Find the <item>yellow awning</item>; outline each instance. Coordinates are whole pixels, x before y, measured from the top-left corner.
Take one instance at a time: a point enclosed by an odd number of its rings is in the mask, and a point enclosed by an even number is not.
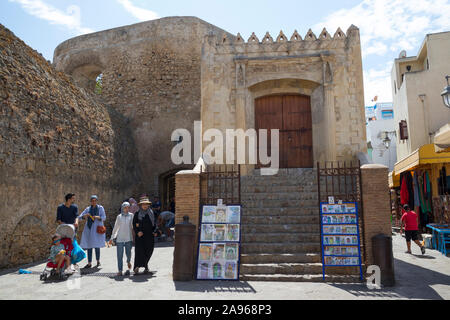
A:
[[[393,171],[389,173],[389,187],[391,188],[395,188],[400,187],[400,175],[398,175],[394,172],[396,171]]]
[[[445,152],[450,152],[450,123],[448,123],[439,130],[436,134],[434,140],[435,147],[435,151],[438,153]]]
[[[423,146],[419,149],[415,151],[407,157],[396,163],[394,169],[395,175],[399,175],[403,172],[414,169],[422,165],[433,164],[446,163],[450,163],[450,152],[444,152],[436,153],[434,144],[429,144]]]

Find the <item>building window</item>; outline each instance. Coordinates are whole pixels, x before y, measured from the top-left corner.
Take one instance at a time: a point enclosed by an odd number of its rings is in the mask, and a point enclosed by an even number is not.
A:
[[[406,120],[402,120],[399,124],[400,141],[401,140],[407,140],[408,138],[408,129]]]
[[[382,110],[382,119],[392,119],[394,118],[394,114],[393,110]]]

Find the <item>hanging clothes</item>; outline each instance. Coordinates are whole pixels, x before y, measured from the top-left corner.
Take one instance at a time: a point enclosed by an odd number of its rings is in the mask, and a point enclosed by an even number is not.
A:
[[[420,207],[419,189],[418,181],[417,176],[418,176],[417,172],[414,172],[413,180],[414,198],[414,202],[415,206]]]
[[[406,177],[402,172],[401,177],[401,187],[400,194],[401,204],[402,206],[409,203],[409,194],[407,184]]]

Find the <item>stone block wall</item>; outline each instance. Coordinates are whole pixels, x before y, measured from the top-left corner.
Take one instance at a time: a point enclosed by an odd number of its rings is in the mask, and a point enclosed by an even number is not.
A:
[[[80,211],[89,205],[89,195],[97,194],[108,215],[107,226],[113,221],[123,199],[135,193],[135,182],[140,173],[133,156],[135,147],[126,119],[112,108],[106,107],[89,93],[79,88],[64,74],[55,70],[40,54],[30,48],[7,29],[0,25],[0,221],[0,268],[31,262],[47,257],[51,234],[56,230],[56,207],[63,202],[66,193],[75,193]]]
[[[188,215],[190,223],[196,225],[196,231],[194,241],[193,263],[196,264],[197,258],[198,237],[200,198],[200,176],[199,172],[191,171],[183,171],[176,174],[176,187],[175,191],[176,211],[176,219],[175,223],[179,224],[183,222],[183,217]],[[196,270],[195,265],[193,270]]]
[[[195,17],[168,17],[86,35],[67,40],[56,48],[54,56],[54,64],[57,69],[73,77],[79,85],[92,89],[91,82],[101,72],[103,87],[99,99],[122,114],[128,121],[137,147],[134,156],[138,160],[143,173],[140,180],[143,192],[148,193],[151,197],[159,192],[159,179],[161,175],[173,170],[187,169],[172,163],[171,158],[172,143],[170,134],[177,129],[188,129],[193,137],[194,122],[201,119],[200,109],[201,95],[201,54],[203,38],[208,33],[228,34],[225,31]],[[192,159],[191,170],[198,159]]]
[[[392,232],[390,219],[391,215],[390,201],[388,179],[388,168],[381,165],[365,165],[361,167],[362,189],[362,196],[364,215],[364,232],[366,256],[366,266],[373,265],[372,237],[381,234],[391,236]]]

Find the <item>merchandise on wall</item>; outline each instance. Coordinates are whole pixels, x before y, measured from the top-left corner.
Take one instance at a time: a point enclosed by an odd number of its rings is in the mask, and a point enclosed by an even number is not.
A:
[[[196,280],[238,280],[239,278],[241,227],[240,225],[241,219],[241,205],[220,205],[214,206],[206,205],[201,208],[201,217],[199,235],[198,259]]]
[[[337,204],[325,203],[320,203],[321,230],[322,259],[323,271],[323,279],[325,280],[326,267],[359,267],[361,280],[363,279],[362,270],[359,227],[358,208],[357,203],[341,203]]]

